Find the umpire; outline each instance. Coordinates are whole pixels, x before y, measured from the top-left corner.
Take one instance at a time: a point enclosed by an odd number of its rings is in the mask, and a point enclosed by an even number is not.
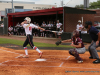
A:
[[[85,27],[88,31],[92,39],[92,40],[91,44],[88,48],[90,55],[90,57],[88,58],[93,59],[98,59],[92,62],[94,63],[100,63],[100,61],[96,48],[100,46],[100,33],[93,25],[92,27],[92,22],[90,21],[86,21],[85,23]]]

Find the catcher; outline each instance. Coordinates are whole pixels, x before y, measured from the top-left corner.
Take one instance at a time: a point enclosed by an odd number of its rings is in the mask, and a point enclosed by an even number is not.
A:
[[[42,52],[35,46],[34,45],[32,39],[33,39],[32,32],[32,28],[34,28],[39,29],[44,31],[46,30],[33,24],[30,24],[31,20],[29,17],[27,17],[23,20],[26,20],[24,21],[20,24],[24,27],[25,31],[27,37],[23,45],[25,51],[25,55],[22,57],[29,57],[28,54],[27,47],[26,47],[29,43],[31,47],[39,53],[41,59],[42,55]]]
[[[80,58],[79,54],[84,54],[86,50],[82,41],[79,36],[80,36],[78,31],[76,30],[72,32],[74,33],[73,34],[72,39],[65,40],[61,41],[57,41],[56,44],[57,45],[61,44],[62,43],[68,42],[72,42],[71,46],[75,47],[75,49],[71,49],[69,50],[69,54],[75,57],[75,59],[79,60],[76,62],[80,63],[84,62],[83,61],[81,57]]]

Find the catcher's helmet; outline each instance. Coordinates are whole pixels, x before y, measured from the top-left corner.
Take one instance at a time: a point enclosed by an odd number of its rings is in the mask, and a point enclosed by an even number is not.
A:
[[[90,21],[86,21],[85,24],[85,28],[88,28],[88,25],[91,25],[92,27],[92,22]]]
[[[79,31],[75,30],[73,32],[73,37],[72,35],[73,38],[78,37],[79,37],[80,33],[79,35]]]
[[[26,17],[24,20],[28,21],[26,22],[29,23],[31,22],[31,18],[30,17]]]

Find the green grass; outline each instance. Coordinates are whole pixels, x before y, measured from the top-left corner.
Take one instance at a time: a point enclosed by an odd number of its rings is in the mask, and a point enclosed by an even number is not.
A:
[[[17,40],[11,39],[0,38],[0,44],[13,44],[23,46],[24,41]],[[74,48],[71,46],[65,45],[61,45],[57,46],[54,44],[42,43],[34,42],[34,45],[38,47],[63,47]],[[28,44],[28,46],[29,46],[29,45]]]

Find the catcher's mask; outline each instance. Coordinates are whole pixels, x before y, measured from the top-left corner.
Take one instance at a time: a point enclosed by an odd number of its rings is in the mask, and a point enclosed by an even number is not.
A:
[[[92,22],[90,21],[86,21],[85,23],[85,27],[87,30],[89,24],[90,25],[92,26]]]
[[[30,17],[26,17],[24,20],[28,21],[26,22],[28,23],[32,22],[31,21]]]
[[[79,31],[75,30],[74,29],[72,38],[79,37],[80,36]]]

